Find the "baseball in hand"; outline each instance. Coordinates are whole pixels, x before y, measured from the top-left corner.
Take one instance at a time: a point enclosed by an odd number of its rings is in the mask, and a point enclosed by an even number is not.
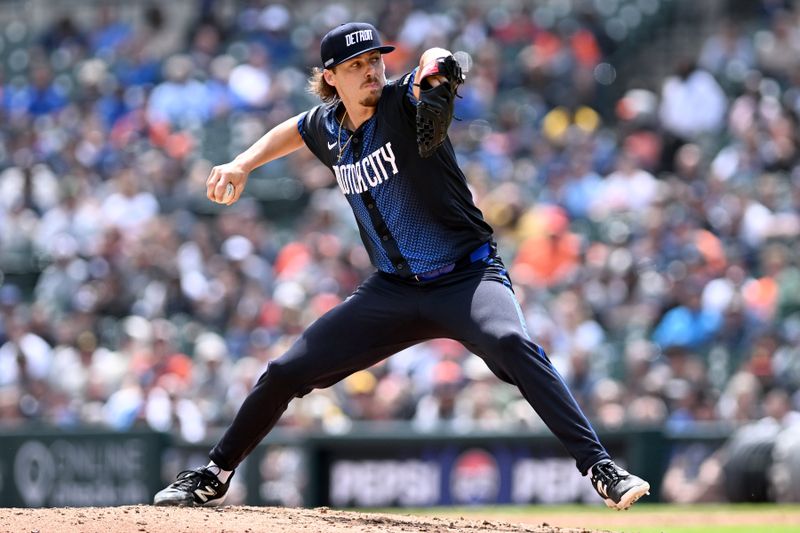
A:
[[[228,182],[226,186],[225,193],[223,198],[223,202],[227,202],[231,200],[234,194],[235,190],[234,185],[230,182]]]

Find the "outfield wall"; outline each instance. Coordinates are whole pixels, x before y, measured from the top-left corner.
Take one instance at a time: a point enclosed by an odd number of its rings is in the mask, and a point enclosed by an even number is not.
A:
[[[22,507],[103,506],[148,502],[161,483],[161,460],[163,452],[170,443],[165,435],[149,431],[122,433],[89,430],[73,432],[43,430],[35,431],[4,432],[0,434],[0,507]]]
[[[273,431],[238,470],[228,503],[294,506],[372,507],[495,504],[553,504],[600,501],[587,481],[579,475],[573,460],[548,432],[478,433],[461,434],[452,432],[418,433],[403,425],[394,424],[383,427],[369,426],[341,435],[315,434]],[[53,431],[7,431],[0,434],[0,507],[98,506],[149,503],[154,493],[183,469],[205,464],[211,443],[190,444],[173,441],[169,436],[153,432]],[[659,429],[607,432],[599,435],[611,454],[622,464],[649,480],[653,487],[651,501],[659,501],[659,485],[671,456],[689,442],[700,443],[712,449],[720,447],[730,432],[719,428],[714,431],[670,436]]]

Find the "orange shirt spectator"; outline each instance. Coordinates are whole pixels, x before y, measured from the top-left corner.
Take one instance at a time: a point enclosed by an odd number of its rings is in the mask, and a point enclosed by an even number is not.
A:
[[[561,208],[551,207],[536,208],[524,216],[520,225],[525,233],[526,226],[530,231],[522,242],[512,266],[512,278],[519,283],[535,286],[553,286],[568,278],[578,265],[580,252],[580,239],[576,234],[569,232],[567,217]]]

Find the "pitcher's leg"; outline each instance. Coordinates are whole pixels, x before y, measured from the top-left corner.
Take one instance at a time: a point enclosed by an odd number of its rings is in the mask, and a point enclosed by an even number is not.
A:
[[[590,474],[591,485],[610,508],[625,510],[650,491],[649,483],[621,468],[612,461],[566,385],[541,348],[529,338],[521,311],[511,288],[511,284],[501,264],[491,266],[477,285],[467,308],[469,316],[461,316],[462,337],[464,344],[483,357],[494,371],[518,386],[524,396],[551,430],[560,440],[575,459],[577,467],[582,474]]]
[[[459,340],[470,350],[484,359],[491,370],[500,378],[517,386],[522,394],[553,433],[575,459],[578,468],[584,475],[593,464],[610,457],[563,380],[542,349],[529,338],[519,305],[501,266],[492,266],[482,277],[478,274],[472,282],[466,280],[459,283],[463,287],[452,287],[440,294],[432,293],[431,303],[440,307],[431,314],[443,323],[453,339]]]
[[[218,465],[226,470],[233,470],[252,450],[274,426],[293,398],[303,396],[315,388],[322,388],[330,386],[356,371],[369,367],[388,356],[425,338],[425,326],[417,323],[416,304],[408,295],[399,293],[402,289],[373,276],[350,298],[326,314],[309,327],[286,353],[270,363],[240,408],[233,422],[210,453],[210,458]]]

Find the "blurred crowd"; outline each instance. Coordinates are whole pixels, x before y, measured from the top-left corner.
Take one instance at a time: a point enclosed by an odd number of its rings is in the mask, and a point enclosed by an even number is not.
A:
[[[65,428],[96,423],[121,430],[138,426],[173,432],[191,443],[213,436],[226,425],[267,363],[282,353],[310,323],[348,296],[372,269],[347,204],[326,170],[305,149],[254,174],[245,199],[227,209],[206,200],[204,182],[212,165],[226,162],[276,123],[316,104],[304,88],[309,69],[319,63],[318,40],[330,28],[349,19],[371,19],[398,50],[385,57],[389,78],[413,68],[421,51],[435,45],[469,53],[468,77],[450,134],[478,204],[492,225],[534,339],[543,346],[597,427],[657,425],[680,431],[702,421],[748,422],[765,418],[783,426],[800,419],[800,247],[800,155],[797,150],[800,101],[800,20],[797,12],[768,1],[751,19],[723,21],[669,76],[648,87],[632,87],[610,103],[606,87],[623,84],[609,60],[621,52],[625,35],[609,18],[609,2],[546,2],[534,10],[516,2],[474,2],[456,9],[449,2],[382,1],[363,11],[358,3],[252,1],[238,6],[206,0],[167,7],[155,3],[136,12],[95,5],[90,17],[57,12],[43,29],[34,31],[22,18],[4,26],[0,83],[0,274],[0,406],[0,426],[40,422]],[[482,361],[452,340],[436,340],[406,350],[378,365],[291,403],[280,425],[342,432],[357,421],[409,421],[421,430],[532,427],[543,424],[516,390],[493,377]],[[640,7],[639,18],[658,13],[659,2],[619,1],[613,8]],[[272,216],[279,199],[291,203],[290,213]]]

